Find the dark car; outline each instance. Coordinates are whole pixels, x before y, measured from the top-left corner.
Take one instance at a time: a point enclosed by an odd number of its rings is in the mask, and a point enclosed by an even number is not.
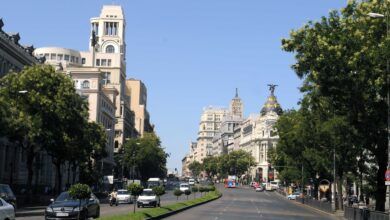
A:
[[[100,208],[99,201],[96,196],[92,192],[89,200],[81,200],[81,208],[79,208],[80,202],[79,200],[74,199],[70,196],[68,192],[63,192],[46,208],[45,213],[45,219],[77,219],[80,212],[80,219],[88,219],[89,217],[98,218],[100,215]]]
[[[13,192],[9,186],[10,185],[4,184],[0,184],[0,197],[6,201],[8,203],[13,205],[16,210],[16,198]]]

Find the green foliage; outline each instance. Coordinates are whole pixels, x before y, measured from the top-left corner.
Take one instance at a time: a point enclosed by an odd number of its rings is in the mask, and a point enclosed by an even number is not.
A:
[[[152,133],[145,133],[142,138],[135,139],[131,139],[125,143],[124,148],[124,165],[130,169],[134,166],[138,172],[141,181],[145,182],[151,177],[157,177],[164,178],[166,175],[166,164],[168,155],[161,146],[161,143],[159,138],[156,134]]]
[[[220,157],[207,157],[203,159],[202,164],[203,169],[207,174],[210,178],[211,177],[217,174],[219,170],[219,165],[218,167]]]
[[[191,189],[193,193],[197,193],[199,190],[200,189],[196,186],[193,186]]]
[[[366,176],[368,181],[376,185],[375,189],[376,210],[383,211],[384,207],[386,189],[383,176],[387,165],[387,154],[382,153],[387,151],[387,123],[386,116],[387,102],[386,98],[388,90],[386,63],[390,56],[390,38],[386,37],[386,20],[370,18],[367,14],[371,12],[386,14],[386,4],[381,1],[372,1],[359,4],[354,2],[349,4],[339,12],[335,11],[330,12],[328,17],[323,17],[317,22],[309,22],[301,28],[290,33],[290,39],[282,39],[282,47],[285,51],[295,53],[296,63],[291,66],[298,76],[304,81],[300,89],[304,94],[300,109],[280,118],[277,126],[280,138],[277,149],[272,154],[274,162],[287,166],[298,167],[297,161],[304,164],[306,176],[313,176],[316,169],[322,177],[328,177],[332,159],[333,149],[336,153],[337,175],[337,181],[342,181],[347,173],[351,172],[361,176]],[[281,174],[289,178],[296,178],[294,172],[283,169]],[[371,167],[377,167],[376,173],[369,172],[365,162],[374,163]]]
[[[32,185],[34,155],[43,148],[52,158],[53,162],[57,167],[60,171],[60,166],[66,161],[79,161],[83,155],[82,161],[87,161],[92,151],[86,153],[79,143],[84,143],[84,130],[88,121],[88,112],[87,105],[76,92],[71,78],[64,74],[55,72],[51,66],[41,65],[24,68],[20,73],[10,73],[0,79],[0,101],[8,104],[5,105],[1,104],[0,109],[1,118],[0,123],[0,128],[4,128],[4,121],[7,126],[2,132],[11,141],[21,146],[27,155],[26,166],[28,169],[28,187]],[[58,172],[58,182],[61,183],[61,172]],[[58,183],[58,190],[62,187]]]
[[[91,195],[91,190],[89,186],[85,184],[79,184],[81,183],[72,185],[68,191],[70,196],[75,199],[80,200],[82,200],[89,199]]]
[[[202,170],[202,164],[197,161],[193,161],[193,162],[189,164],[188,169],[193,173],[191,174],[195,177],[198,177],[200,173]]]
[[[129,192],[130,190],[131,195],[132,195],[136,197],[140,195],[143,191],[144,187],[143,189],[143,186],[137,183],[131,183],[128,187]]]
[[[173,192],[173,193],[177,198],[178,201],[178,197],[182,195],[184,193],[179,189],[175,189]]]
[[[162,186],[155,186],[157,187],[153,187],[153,189],[152,189],[154,193],[158,196],[160,196],[165,194],[165,188]]]
[[[212,185],[210,186],[208,186],[209,191],[216,191],[216,187]]]
[[[184,193],[186,196],[188,201],[188,197],[191,193],[191,190],[185,190]]]
[[[136,220],[141,220],[152,217],[157,218],[162,215],[169,212],[185,208],[186,207],[194,206],[194,205],[215,199],[219,198],[222,194],[219,192],[213,192],[203,197],[195,199],[180,202],[167,205],[160,208],[155,208],[143,209],[135,213],[129,214],[125,214],[100,218],[103,220],[129,220],[127,219]]]

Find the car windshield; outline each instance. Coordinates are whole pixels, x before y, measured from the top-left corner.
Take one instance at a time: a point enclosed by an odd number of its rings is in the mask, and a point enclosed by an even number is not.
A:
[[[68,192],[62,192],[57,198],[55,201],[58,202],[74,201],[79,201],[75,199],[70,196]]]
[[[130,193],[126,190],[120,190],[119,192],[118,190],[118,195],[126,195]]]
[[[155,194],[154,195],[153,191],[143,191],[141,195],[142,196],[154,196]]]
[[[181,184],[180,187],[188,187],[188,184]]]
[[[12,191],[8,185],[0,185],[0,195],[4,194],[4,197],[15,197]]]

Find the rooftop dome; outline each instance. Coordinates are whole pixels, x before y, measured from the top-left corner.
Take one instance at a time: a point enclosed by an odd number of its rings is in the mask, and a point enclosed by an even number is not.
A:
[[[270,112],[274,112],[279,115],[281,115],[283,111],[280,105],[277,101],[277,99],[274,93],[275,87],[278,85],[275,85],[271,84],[267,86],[271,87],[269,89],[271,92],[270,96],[268,97],[266,102],[261,110],[261,115],[263,116]]]

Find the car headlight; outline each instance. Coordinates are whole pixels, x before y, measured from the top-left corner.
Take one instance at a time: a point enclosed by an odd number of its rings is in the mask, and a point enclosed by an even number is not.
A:
[[[73,211],[78,212],[79,212],[81,208],[79,207],[75,207],[73,210]]]
[[[46,212],[53,212],[53,209],[51,207],[47,207],[46,210]]]

